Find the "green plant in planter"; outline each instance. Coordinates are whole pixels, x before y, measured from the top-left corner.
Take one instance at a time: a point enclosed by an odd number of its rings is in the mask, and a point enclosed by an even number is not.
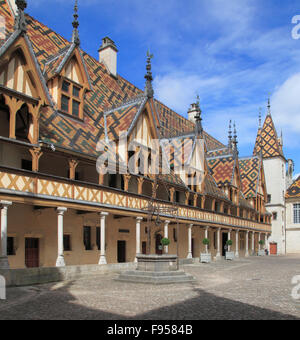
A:
[[[207,248],[209,246],[210,242],[210,240],[206,238],[203,239],[203,243]]]
[[[233,245],[233,241],[232,240],[228,240],[226,243],[227,246],[229,247]]]
[[[265,245],[265,241],[261,240],[260,239],[259,243],[262,247],[263,246]]]
[[[203,239],[203,243],[206,247],[207,246],[210,244],[210,240],[206,238]]]
[[[170,239],[166,238],[164,238],[161,240],[161,244],[164,246],[169,246],[171,242]]]

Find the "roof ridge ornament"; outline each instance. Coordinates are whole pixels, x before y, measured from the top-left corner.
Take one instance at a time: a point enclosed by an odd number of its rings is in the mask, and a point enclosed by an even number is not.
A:
[[[72,23],[73,28],[72,43],[74,43],[76,45],[80,45],[80,41],[78,29],[79,25],[78,17],[78,0],[75,0],[74,10],[74,14],[73,15],[74,19]]]
[[[231,123],[232,125],[232,120],[230,120],[229,124],[228,139],[228,146],[230,150],[232,147],[232,127]]]
[[[233,147],[234,155],[237,156],[238,154],[238,146],[237,148],[238,143],[237,136],[236,124],[234,121],[234,133],[233,140],[232,144],[233,142]]]
[[[146,68],[147,72],[145,76],[146,82],[145,91],[145,95],[149,98],[153,98],[154,94],[154,91],[152,85],[153,78],[152,74],[152,70],[151,59],[155,58],[154,57],[154,55],[150,53],[150,52],[148,49],[147,56],[147,63]]]
[[[270,97],[268,99],[268,105],[267,106],[268,110],[268,114],[266,115],[271,116],[271,110]]]
[[[17,8],[17,15],[15,18],[15,27],[14,25],[15,30],[18,30],[22,32],[22,33],[26,33],[27,31],[27,24],[25,16],[24,11],[27,7],[27,1],[25,0],[17,0],[15,1]]]
[[[203,138],[203,131],[202,120],[202,116],[201,118],[202,111],[200,107],[200,99],[199,95],[197,95],[196,108],[195,123],[196,121],[196,137],[199,138]]]

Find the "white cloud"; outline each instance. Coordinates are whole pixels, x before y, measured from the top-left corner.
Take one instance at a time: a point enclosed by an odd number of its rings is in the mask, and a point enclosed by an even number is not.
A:
[[[277,89],[272,98],[272,112],[275,121],[277,125],[282,127],[284,131],[284,139],[285,143],[292,147],[298,147],[299,149],[300,143],[300,77],[300,73],[297,73],[289,78]]]

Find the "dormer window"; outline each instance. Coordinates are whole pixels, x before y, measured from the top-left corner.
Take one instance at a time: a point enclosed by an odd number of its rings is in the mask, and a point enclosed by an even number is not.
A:
[[[78,85],[70,81],[64,80],[63,79],[61,90],[62,90],[61,99],[61,110],[65,113],[69,114],[77,118],[83,119],[82,118],[82,88]]]

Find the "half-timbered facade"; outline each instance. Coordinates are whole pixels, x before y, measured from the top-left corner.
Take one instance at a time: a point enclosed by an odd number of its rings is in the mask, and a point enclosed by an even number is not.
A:
[[[17,11],[12,10],[11,1],[0,1],[0,15],[5,18],[5,39],[0,40],[0,190],[1,212],[1,268],[48,267],[56,266],[134,262],[137,254],[149,252],[161,254],[161,237],[168,237],[171,243],[167,251],[182,258],[197,258],[203,249],[202,240],[207,235],[211,241],[210,250],[215,259],[223,255],[223,240],[232,238],[236,256],[246,256],[257,251],[261,239],[266,240],[271,231],[271,217],[265,210],[266,190],[262,161],[259,156],[247,159],[239,158],[236,135],[225,146],[204,131],[201,124],[201,110],[198,102],[192,105],[195,121],[190,121],[179,115],[155,99],[152,86],[151,59],[148,55],[145,91],[141,91],[109,68],[117,50],[112,42],[105,47],[105,55],[96,60],[80,49],[78,14],[76,5],[71,43],[25,13],[26,1],[16,1]],[[151,204],[164,211],[151,222],[151,249],[147,249],[149,221],[147,208]],[[106,50],[112,45],[111,54]],[[148,156],[157,153],[158,158]],[[105,62],[107,55],[112,58]],[[178,171],[180,163],[184,167]]]

